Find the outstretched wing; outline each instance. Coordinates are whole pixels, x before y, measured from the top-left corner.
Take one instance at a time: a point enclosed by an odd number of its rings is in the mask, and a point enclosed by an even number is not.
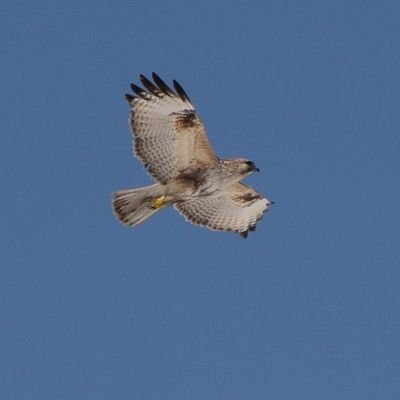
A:
[[[242,237],[246,238],[249,231],[255,231],[257,221],[261,219],[263,214],[271,203],[268,199],[264,198],[252,188],[241,183],[237,183],[216,195],[204,197],[197,197],[187,201],[176,203],[175,208],[189,221],[195,224],[203,226],[213,230],[233,231],[239,233]]]
[[[130,124],[134,134],[134,153],[142,161],[149,172],[156,180],[163,183],[176,176],[179,172],[191,167],[206,166],[216,161],[215,154],[208,141],[204,127],[197,114],[189,98],[181,86],[175,80],[173,82],[176,93],[170,88],[153,72],[153,83],[141,74],[140,79],[145,89],[131,83],[131,87],[137,96],[126,95],[132,110],[130,120]]]

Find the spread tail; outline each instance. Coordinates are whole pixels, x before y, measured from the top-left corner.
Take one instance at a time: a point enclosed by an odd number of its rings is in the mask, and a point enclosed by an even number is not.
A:
[[[132,226],[135,226],[143,222],[154,214],[166,205],[162,185],[158,184],[153,185],[141,188],[125,190],[116,192],[113,195],[113,199],[112,203],[114,212],[120,221],[124,224]]]

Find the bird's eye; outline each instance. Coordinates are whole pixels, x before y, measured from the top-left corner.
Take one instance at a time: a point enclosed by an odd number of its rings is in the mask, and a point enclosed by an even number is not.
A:
[[[259,171],[259,170],[254,163],[255,162],[249,161],[245,161],[245,163],[249,169],[249,171]]]
[[[255,168],[255,164],[251,161],[246,161],[245,164],[249,166],[251,168]]]

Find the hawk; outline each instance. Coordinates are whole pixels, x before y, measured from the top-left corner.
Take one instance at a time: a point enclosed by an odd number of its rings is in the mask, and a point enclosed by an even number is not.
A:
[[[172,206],[190,222],[213,230],[238,232],[245,239],[250,231],[255,231],[257,220],[260,220],[272,202],[241,182],[243,178],[259,170],[252,161],[240,158],[230,159],[221,159],[215,153],[208,140],[204,126],[187,94],[178,82],[173,81],[174,92],[157,74],[152,73],[153,82],[140,74],[140,80],[144,88],[131,83],[131,88],[135,95],[125,94],[131,108],[130,123],[133,132],[134,154],[141,160],[151,176],[156,180],[155,184],[140,188],[118,191],[113,194],[113,209],[117,217],[124,225],[135,226],[141,223],[166,206]]]

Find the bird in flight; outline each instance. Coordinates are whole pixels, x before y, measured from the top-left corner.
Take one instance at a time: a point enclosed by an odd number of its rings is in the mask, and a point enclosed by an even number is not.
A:
[[[118,191],[113,194],[113,209],[118,219],[125,225],[135,226],[143,222],[166,206],[172,206],[192,223],[214,230],[235,232],[246,238],[249,231],[255,231],[257,223],[268,209],[272,202],[258,193],[251,187],[243,184],[240,180],[258,170],[254,162],[243,158],[223,159],[216,155],[208,140],[204,127],[190,99],[180,84],[173,80],[174,92],[157,74],[152,73],[153,82],[140,74],[141,87],[131,83],[131,88],[135,95],[125,94],[131,108],[130,123],[133,134],[134,155],[141,160],[151,176],[155,179],[156,183],[145,187]]]

